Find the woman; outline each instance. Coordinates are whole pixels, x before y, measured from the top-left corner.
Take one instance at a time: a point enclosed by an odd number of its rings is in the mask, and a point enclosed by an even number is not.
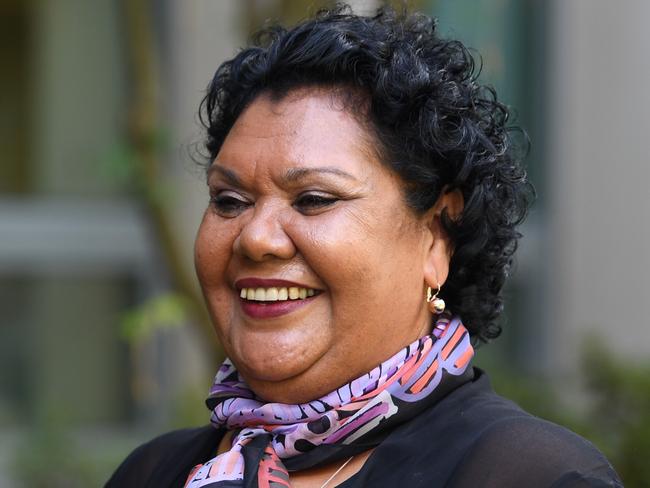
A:
[[[212,426],[170,433],[136,449],[115,473],[108,486],[264,487],[379,486],[517,487],[622,486],[607,460],[588,442],[562,428],[533,417],[492,392],[485,373],[470,366],[474,344],[496,338],[502,305],[501,292],[532,191],[521,168],[507,121],[508,112],[491,90],[477,84],[472,57],[460,43],[438,39],[431,19],[421,15],[401,16],[385,9],[373,17],[357,17],[341,6],[288,30],[272,29],[217,70],[201,109],[207,132],[209,205],[197,235],[195,251],[196,270],[216,332],[229,358],[221,367],[208,397]]]

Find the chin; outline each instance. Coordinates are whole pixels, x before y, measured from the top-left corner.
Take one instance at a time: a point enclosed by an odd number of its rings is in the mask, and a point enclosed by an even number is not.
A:
[[[268,402],[285,403],[289,404],[304,403],[312,400],[315,398],[309,387],[304,386],[310,382],[304,377],[309,375],[305,371],[295,374],[288,370],[277,369],[273,371],[257,371],[245,367],[246,371],[239,371],[248,385],[258,396]]]
[[[316,369],[328,349],[312,342],[308,344],[279,345],[278,341],[268,338],[248,338],[226,351],[244,379],[257,395],[267,400],[279,402],[295,401],[297,395],[302,396],[312,388],[304,388],[309,382],[310,371]],[[309,400],[314,398],[305,398]]]
[[[267,357],[244,358],[237,360],[231,358],[240,372],[248,382],[267,382],[274,383],[288,380],[301,374],[309,368],[309,364],[303,364],[293,361],[281,361],[277,356]]]
[[[289,404],[298,404],[307,403],[321,397],[326,393],[320,389],[304,375],[298,375],[293,377],[278,381],[251,380],[244,378],[251,389],[255,392],[257,396],[267,402]]]

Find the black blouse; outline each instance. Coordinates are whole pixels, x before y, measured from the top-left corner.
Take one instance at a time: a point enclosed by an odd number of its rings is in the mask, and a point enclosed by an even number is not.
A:
[[[417,417],[393,430],[380,445],[376,447],[359,472],[337,486],[342,488],[376,487],[519,488],[543,488],[622,487],[622,482],[604,456],[588,441],[561,427],[528,414],[513,403],[495,394],[485,373],[476,368],[474,379],[458,388]],[[176,431],[161,436],[137,448],[122,464],[107,483],[106,487],[183,487],[189,472],[193,467],[214,457],[224,431],[206,427]]]

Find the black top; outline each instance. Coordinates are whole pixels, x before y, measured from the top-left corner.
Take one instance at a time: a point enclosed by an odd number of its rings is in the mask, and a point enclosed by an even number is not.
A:
[[[380,487],[514,488],[543,488],[622,487],[620,479],[603,455],[589,442],[564,428],[530,415],[511,402],[495,394],[485,373],[477,369],[474,379],[458,388],[420,415],[395,429],[372,453],[359,472],[338,486],[342,488]],[[176,431],[161,436],[137,448],[122,464],[107,483],[106,487],[182,487],[192,467],[213,458],[224,431],[206,427]]]

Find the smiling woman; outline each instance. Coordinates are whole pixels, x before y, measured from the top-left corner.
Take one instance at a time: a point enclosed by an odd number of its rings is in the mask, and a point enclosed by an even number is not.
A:
[[[113,475],[110,486],[261,487],[385,486],[512,487],[621,486],[607,460],[587,441],[560,427],[533,417],[493,392],[484,372],[471,366],[474,344],[498,336],[501,293],[532,191],[519,164],[505,109],[475,78],[472,57],[460,43],[438,39],[431,18],[383,10],[373,17],[354,16],[340,6],[288,30],[266,30],[265,39],[218,68],[201,109],[207,132],[209,201],[195,242],[195,267],[216,333],[228,357],[219,370],[206,402],[212,413],[210,427],[169,433],[134,451]]]
[[[263,95],[252,102],[235,122],[212,165],[208,181],[212,202],[205,215],[196,240],[196,270],[220,341],[252,390],[267,400],[289,403],[302,402],[317,398],[365,372],[430,331],[430,314],[424,297],[427,282],[440,283],[446,279],[450,254],[450,241],[442,232],[436,211],[462,200],[458,193],[443,194],[438,205],[420,216],[405,204],[403,183],[372,151],[368,133],[348,111],[336,107],[336,93],[323,87],[296,89],[279,101]],[[266,301],[267,290],[273,296],[283,294],[284,300]]]

